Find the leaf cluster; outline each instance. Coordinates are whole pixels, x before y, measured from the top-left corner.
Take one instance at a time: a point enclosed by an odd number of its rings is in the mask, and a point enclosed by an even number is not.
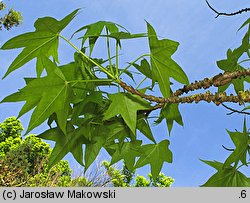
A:
[[[249,60],[238,61],[246,54],[249,59],[249,28],[243,39],[241,46],[234,50],[228,50],[226,59],[217,62],[218,67],[226,72],[210,79],[206,79],[202,82],[189,83],[188,78],[184,71],[172,57],[179,47],[179,42],[168,39],[160,39],[157,35],[155,30],[150,23],[146,22],[147,33],[132,34],[120,24],[104,21],[100,21],[88,25],[84,25],[73,33],[72,37],[78,36],[81,43],[80,48],[60,33],[65,29],[78,13],[79,8],[60,20],[50,17],[39,18],[34,24],[35,31],[22,34],[7,41],[0,49],[5,50],[23,48],[20,53],[11,64],[5,74],[4,78],[14,71],[22,67],[35,58],[36,77],[25,78],[26,86],[14,93],[4,98],[1,102],[25,102],[17,117],[33,110],[26,134],[47,121],[49,128],[37,137],[44,139],[54,141],[55,145],[48,163],[48,169],[60,162],[66,154],[71,153],[80,165],[85,166],[85,172],[95,160],[101,150],[106,150],[111,157],[111,165],[124,160],[129,172],[149,164],[153,180],[156,181],[164,163],[172,163],[173,155],[169,147],[171,142],[167,139],[156,141],[157,135],[153,135],[151,128],[152,121],[150,115],[154,110],[162,109],[156,113],[154,122],[158,124],[165,120],[170,134],[174,123],[184,126],[179,107],[179,103],[189,103],[202,101],[213,102],[218,105],[224,102],[236,102],[240,104],[250,101],[250,91],[245,91],[244,82],[250,83],[249,77],[238,73],[228,80],[228,72],[247,71],[241,64]],[[133,61],[124,65],[120,63],[120,52],[124,41],[141,38],[147,40],[148,46],[148,52],[140,56]],[[64,64],[59,63],[58,49],[61,39],[76,50],[72,54],[74,60]],[[209,92],[180,97],[184,93],[203,88],[208,88],[216,83],[220,92],[213,94]],[[94,58],[93,53],[97,43],[102,40],[106,45],[103,58]],[[227,96],[225,91],[232,83],[237,95]],[[237,152],[228,160],[226,165],[234,163]],[[184,88],[174,91],[176,84],[183,84]],[[126,77],[128,85],[122,80]],[[243,26],[249,25],[249,20]],[[142,140],[139,135],[145,136]],[[159,96],[153,94],[160,92]],[[138,85],[134,88],[131,84]],[[145,138],[148,142],[144,143]]]

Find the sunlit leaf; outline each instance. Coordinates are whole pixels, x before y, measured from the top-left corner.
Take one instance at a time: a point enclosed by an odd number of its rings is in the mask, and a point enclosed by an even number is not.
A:
[[[90,56],[92,52],[96,42],[100,36],[104,29],[106,29],[110,34],[119,32],[119,28],[126,30],[125,28],[118,24],[112,22],[104,21],[98,21],[98,22],[84,26],[77,30],[73,35],[79,32],[84,31],[86,30],[85,34],[81,37],[79,38],[82,38],[82,47],[83,47],[86,40],[88,39],[90,50]]]
[[[48,76],[40,78],[34,79],[27,84],[24,88],[13,94],[8,96],[1,101],[4,102],[12,102],[27,101],[18,115],[20,116],[27,112],[36,107],[31,117],[27,131],[27,133],[45,121],[51,115],[55,112],[57,115],[58,122],[61,129],[65,131],[68,114],[70,99],[72,95],[72,91],[70,86],[66,81],[64,76],[58,67],[47,58],[47,68],[50,68],[51,70],[48,75]]]
[[[1,48],[1,49],[5,50],[9,49],[24,48],[22,51],[15,59],[11,64],[4,77],[5,77],[13,71],[19,68],[31,60],[37,57],[37,75],[40,76],[42,72],[41,59],[42,56],[46,56],[48,59],[51,55],[54,60],[58,62],[58,48],[59,34],[71,21],[77,13],[79,9],[77,9],[67,16],[60,21],[57,21],[56,19],[49,17],[40,18],[35,22],[35,26],[36,30],[33,32],[22,34],[11,39],[6,42]]]
[[[176,51],[179,45],[179,43],[168,39],[165,39],[159,40],[154,29],[153,28],[148,22],[147,24],[148,34],[150,50],[150,58],[152,70],[152,76],[153,84],[156,80],[159,84],[160,89],[164,97],[169,97],[170,95],[170,77],[179,82],[183,84],[188,84],[189,82],[187,77],[185,73],[181,68],[171,57]]]

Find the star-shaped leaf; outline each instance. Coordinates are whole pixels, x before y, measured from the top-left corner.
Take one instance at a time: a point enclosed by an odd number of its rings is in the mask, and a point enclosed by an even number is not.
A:
[[[87,144],[86,145],[84,158],[85,162],[85,171],[86,171],[96,158],[100,151],[102,147],[104,147],[105,144],[107,140],[110,136],[109,132],[110,133],[109,129],[106,126],[100,125],[97,126],[91,129],[91,135],[90,142]]]
[[[162,119],[165,118],[167,123],[169,133],[170,135],[173,125],[174,121],[180,125],[183,126],[182,116],[181,115],[178,106],[180,105],[178,104],[167,104],[162,108],[161,112],[160,117],[156,122],[157,123],[161,122]]]
[[[227,131],[231,138],[236,148],[235,149],[232,153],[227,159],[224,164],[224,167],[230,166],[232,163],[240,161],[245,165],[247,165],[247,153],[250,147],[249,146],[249,132],[247,132],[246,121],[244,119],[243,132],[233,132]]]
[[[54,113],[56,113],[58,122],[60,128],[65,132],[70,100],[72,93],[70,85],[66,81],[64,76],[58,67],[48,59],[46,59],[47,69],[49,70],[48,76],[31,80],[25,87],[21,89],[17,92],[4,98],[1,102],[12,102],[27,101],[24,105],[19,114],[19,117],[25,113],[36,107],[32,114],[27,131],[27,133],[42,123]]]
[[[153,135],[151,130],[150,127],[149,123],[147,119],[142,117],[143,118],[139,118],[137,122],[137,127],[140,132],[144,134],[147,138],[155,143],[156,143],[156,142]]]
[[[59,162],[66,155],[70,152],[72,154],[79,164],[84,165],[83,162],[83,152],[82,145],[90,142],[86,138],[84,134],[86,133],[86,132],[84,128],[73,129],[71,125],[67,130],[67,133],[65,134],[58,128],[53,128],[46,131],[39,135],[38,137],[43,139],[50,140],[56,142],[52,152],[48,163],[48,167],[50,168]]]
[[[151,168],[151,172],[154,179],[155,180],[160,172],[164,162],[172,163],[172,153],[168,148],[170,143],[168,140],[164,140],[157,144],[151,144],[143,145],[141,148],[144,155],[142,155],[136,163],[135,168],[139,168],[147,164],[150,164]]]
[[[135,63],[131,64],[144,75],[149,78],[152,79],[152,71],[149,63],[146,59],[142,59],[144,60],[141,60],[140,65]]]
[[[136,140],[134,141],[121,143],[123,145],[115,144],[108,147],[112,149],[115,151],[112,155],[111,165],[123,159],[125,161],[126,165],[131,172],[133,169],[136,157],[138,157],[143,154],[142,153],[140,146],[141,146],[142,142],[141,140]]]
[[[112,102],[108,109],[107,110],[104,116],[104,120],[107,120],[115,116],[120,114],[124,120],[125,122],[134,134],[135,134],[136,130],[137,118],[137,111],[140,110],[145,110],[150,108],[150,104],[138,96],[130,94],[131,93],[115,93],[117,94],[113,94],[109,95],[109,97]]]
[[[164,97],[169,97],[170,95],[170,77],[183,84],[188,84],[189,82],[187,77],[185,73],[181,68],[171,57],[176,51],[179,45],[179,43],[168,39],[165,39],[159,40],[154,29],[153,28],[148,22],[147,24],[148,34],[150,50],[150,57],[152,70],[152,74],[153,84],[156,80],[159,84],[160,89]]]
[[[118,24],[112,22],[104,21],[98,21],[98,22],[84,26],[76,31],[73,35],[81,31],[86,30],[85,35],[79,38],[82,38],[82,47],[87,39],[89,40],[90,54],[92,53],[94,47],[97,40],[100,36],[105,27],[107,33],[108,31],[110,34],[119,32],[119,28],[126,30],[125,28]]]
[[[244,53],[248,53],[249,51],[249,33],[247,33],[244,37],[242,41],[242,44],[237,48],[233,50],[229,49],[228,48],[227,54],[227,58],[219,61],[217,61],[217,65],[220,69],[225,71],[226,72],[231,72],[245,70],[245,68],[241,66],[239,61]],[[231,84],[233,84],[235,92],[237,93],[240,91],[244,91],[244,82],[246,82],[250,83],[250,77],[248,76],[246,76],[246,77],[234,79],[232,81],[225,85],[219,88],[218,90],[221,92],[225,91],[230,85]]]
[[[214,162],[202,160],[205,163],[211,166],[217,170],[217,172],[211,177],[209,179],[206,183],[201,186],[206,187],[249,187],[250,185],[250,178],[247,177],[235,168],[230,166],[231,167],[224,168],[222,163],[216,161]]]
[[[40,18],[35,22],[35,26],[36,30],[33,32],[25,33],[15,37],[6,42],[1,48],[3,50],[19,48],[24,48],[23,50],[15,59],[11,64],[4,77],[6,77],[10,73],[15,70],[19,68],[31,60],[37,57],[37,75],[40,76],[43,69],[41,63],[41,56],[46,56],[48,59],[51,55],[55,61],[58,61],[58,49],[59,33],[70,23],[77,13],[79,9],[77,9],[67,16],[60,21],[57,21],[56,19],[49,17]]]

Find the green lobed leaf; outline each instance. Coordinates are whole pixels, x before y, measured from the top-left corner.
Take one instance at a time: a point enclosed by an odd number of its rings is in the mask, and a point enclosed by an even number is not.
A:
[[[19,68],[31,60],[37,57],[37,75],[40,76],[42,72],[41,57],[45,57],[48,58],[52,56],[54,60],[58,62],[58,48],[59,34],[70,22],[74,18],[77,13],[79,9],[77,9],[67,16],[60,21],[50,17],[40,18],[35,22],[35,27],[37,29],[33,32],[22,34],[11,39],[6,42],[1,48],[3,50],[19,48],[24,48],[20,54],[16,57],[9,67],[7,71],[4,76],[4,78],[9,74],[15,70]]]
[[[159,84],[160,89],[164,97],[169,97],[170,95],[170,77],[179,82],[183,84],[188,84],[189,82],[187,77],[185,73],[181,68],[171,57],[176,51],[180,43],[167,39],[158,40],[158,38],[155,31],[151,25],[147,22],[148,35],[150,51],[150,58],[152,70],[152,76],[153,84],[156,80]]]
[[[90,142],[86,144],[84,159],[85,161],[85,172],[89,167],[93,162],[94,162],[102,147],[104,147],[104,146],[107,141],[108,137],[110,137],[110,132],[108,128],[104,126],[100,125],[97,125],[92,131],[91,135]]]
[[[179,104],[167,104],[162,108],[161,112],[161,116],[163,116],[166,120],[168,128],[168,129],[170,135],[173,125],[174,121],[180,125],[182,126],[184,125],[182,119],[182,117],[180,113],[179,108],[178,109]]]
[[[214,174],[206,183],[201,186],[205,187],[249,187],[250,185],[250,178],[247,177],[239,171],[233,168],[228,168],[221,170]]]
[[[120,114],[124,120],[125,122],[134,134],[136,133],[137,115],[137,111],[140,110],[145,110],[151,108],[150,104],[138,96],[134,95],[130,93],[117,93],[115,94],[111,94],[110,93],[109,98],[112,102],[111,104],[105,113],[104,118],[104,120],[107,120],[115,116]]]
[[[115,151],[114,152],[112,155],[111,165],[123,159],[125,161],[127,168],[131,171],[132,171],[134,166],[136,157],[140,157],[138,156],[142,155],[141,148],[142,141],[140,140],[134,140],[136,141],[126,142],[122,143],[121,147],[118,143],[117,145],[117,143],[108,147]]]
[[[49,159],[48,166],[50,168],[56,164],[66,156],[69,152],[72,153],[72,154],[79,164],[84,165],[83,162],[83,152],[82,145],[87,143],[89,142],[84,135],[86,132],[84,128],[85,127],[81,128],[75,129],[71,127],[67,129],[67,133],[65,134],[58,128],[53,128],[46,131],[39,135],[38,137],[44,139],[54,141],[56,142],[55,147],[54,147]]]
[[[156,143],[156,142],[153,135],[151,130],[150,127],[150,126],[147,119],[145,118],[139,118],[137,122],[137,127],[140,132],[144,134],[147,138],[155,143]]]
[[[148,78],[152,79],[152,71],[149,63],[146,59],[142,59],[144,60],[141,60],[140,65],[139,65],[135,63],[133,63],[133,66],[138,70],[144,75]]]
[[[105,148],[108,152],[108,153],[112,155],[114,151],[107,147],[114,144],[115,144],[117,140],[122,144],[128,137],[130,140],[134,140],[135,138],[134,134],[132,132],[121,117],[116,117],[108,121],[105,121],[105,126],[106,124],[109,129],[109,135],[110,135],[107,139],[107,141],[105,147]]]
[[[212,161],[204,160],[200,159],[201,161],[214,168],[219,171],[219,170],[223,169],[223,163],[221,163],[217,161]]]
[[[229,166],[233,163],[238,163],[236,162],[240,161],[245,165],[247,165],[247,153],[250,147],[249,146],[248,139],[249,141],[249,133],[247,132],[246,123],[246,119],[244,119],[243,132],[231,132],[227,130],[227,131],[231,138],[236,148],[234,150],[224,163],[224,167],[228,167]]]
[[[237,48],[233,50],[229,49],[228,48],[227,54],[227,58],[219,61],[217,61],[217,65],[220,69],[225,71],[226,72],[232,72],[236,71],[245,70],[245,68],[241,66],[239,61],[241,57],[242,57],[244,53],[248,53],[249,51],[250,46],[249,43],[249,32],[247,32],[242,41],[242,44]],[[222,92],[226,90],[230,85],[231,84],[233,84],[235,92],[237,93],[240,91],[244,91],[244,82],[246,82],[250,83],[250,77],[248,76],[246,77],[234,79],[230,82],[227,84],[223,86],[218,88],[219,91]]]
[[[84,30],[86,30],[85,34],[81,37],[79,38],[82,38],[82,47],[83,47],[86,40],[88,39],[89,43],[90,51],[90,56],[92,52],[96,42],[104,29],[111,34],[113,33],[117,33],[119,32],[119,28],[126,30],[125,28],[118,24],[112,22],[106,21],[98,21],[98,22],[84,26],[77,30],[73,35]]]
[[[151,168],[151,172],[154,180],[156,180],[156,179],[160,172],[164,162],[172,163],[172,153],[169,149],[169,144],[171,143],[167,140],[164,140],[157,144],[151,144],[143,145],[141,148],[142,151],[144,155],[142,155],[136,163],[135,168],[139,168],[147,164],[150,164]]]
[[[58,122],[61,129],[65,132],[66,128],[66,124],[68,115],[70,99],[72,95],[72,91],[70,86],[66,81],[64,76],[58,67],[48,59],[46,59],[47,69],[50,70],[48,76],[41,78],[34,79],[28,83],[25,87],[21,89],[17,92],[4,98],[1,102],[13,102],[26,101],[25,105],[24,105],[19,114],[19,117],[25,113],[36,107],[32,114],[26,134],[33,129],[41,124],[55,112],[57,116]]]

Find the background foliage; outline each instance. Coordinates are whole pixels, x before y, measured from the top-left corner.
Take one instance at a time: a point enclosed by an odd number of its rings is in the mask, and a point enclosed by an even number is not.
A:
[[[147,187],[151,186],[162,187],[170,187],[174,180],[173,179],[162,174],[160,174],[157,180],[153,181],[149,173],[150,180],[148,180],[143,176],[136,176],[134,185],[130,182],[134,179],[134,173],[132,174],[127,170],[125,168],[125,164],[122,171],[114,167],[110,166],[110,162],[104,161],[101,165],[96,168],[89,174],[80,175],[77,177],[72,177],[72,171],[69,166],[68,161],[61,161],[49,170],[48,167],[48,160],[52,149],[50,149],[49,145],[34,135],[29,135],[24,139],[21,138],[21,132],[23,128],[19,120],[14,117],[9,117],[2,123],[0,123],[0,186],[7,187],[14,186],[37,187],[47,187],[49,186],[66,187],[85,186],[83,187],[94,186],[106,186],[127,187],[134,186]]]
[[[21,13],[11,8],[11,9],[8,10],[7,14],[6,14],[2,17],[0,17],[0,29],[1,31],[3,26],[6,30],[10,30],[12,27],[17,26],[22,22],[22,17]],[[2,1],[0,1],[0,12],[5,9],[6,9],[7,5]]]

